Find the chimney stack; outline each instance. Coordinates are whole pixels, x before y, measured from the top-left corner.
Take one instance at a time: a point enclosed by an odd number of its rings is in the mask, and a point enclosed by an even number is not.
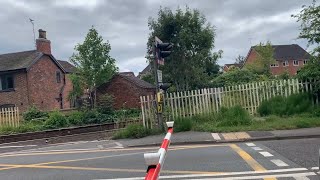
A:
[[[51,44],[50,39],[49,41],[46,37],[46,31],[45,31],[41,29],[39,29],[39,37],[40,38],[36,39],[36,45],[37,51],[39,51],[45,54],[47,54],[51,55]]]

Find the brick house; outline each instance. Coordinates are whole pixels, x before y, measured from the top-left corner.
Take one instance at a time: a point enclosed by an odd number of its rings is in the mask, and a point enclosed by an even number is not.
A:
[[[223,72],[227,72],[231,69],[229,68],[236,67],[241,68],[242,66],[242,64],[239,64],[236,63],[232,64],[225,64],[223,67]]]
[[[296,75],[298,70],[305,65],[310,57],[310,56],[311,55],[298,45],[296,44],[293,44],[289,45],[274,45],[272,46],[274,50],[274,58],[277,62],[274,64],[270,65],[271,73],[274,75],[279,75],[287,71],[288,71],[290,75]],[[252,63],[256,60],[257,56],[257,51],[255,51],[255,46],[254,46],[252,47],[251,47],[245,60],[244,66],[245,66]]]
[[[140,96],[153,95],[155,94],[155,86],[136,77],[135,76],[133,72],[127,72],[123,73],[119,73],[114,76],[109,82],[104,84],[97,88],[97,98],[98,100],[100,95],[109,94],[114,96],[114,108],[116,109],[127,108],[140,108],[141,106],[139,102],[140,102]]]
[[[145,76],[150,75],[152,75],[152,68],[150,63],[140,72],[139,73],[137,77],[141,79]]]
[[[69,74],[74,70],[72,65],[65,61],[57,61],[51,53],[51,42],[46,37],[46,31],[39,29],[39,37],[36,41],[36,50],[26,51],[4,54],[0,55],[0,107],[10,107],[14,106],[18,107],[21,112],[26,111],[30,106],[34,105],[41,110],[66,109],[71,107],[71,105],[67,98],[69,91],[72,90],[72,84],[68,77]]]

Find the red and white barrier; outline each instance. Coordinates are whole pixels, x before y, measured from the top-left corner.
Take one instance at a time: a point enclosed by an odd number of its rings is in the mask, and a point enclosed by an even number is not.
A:
[[[161,169],[164,163],[166,155],[166,153],[170,144],[170,140],[173,133],[173,126],[174,122],[172,120],[171,122],[166,122],[168,129],[167,133],[157,153],[145,153],[144,156],[145,161],[148,166],[147,172],[145,178],[145,180],[158,180],[159,174],[160,176]]]

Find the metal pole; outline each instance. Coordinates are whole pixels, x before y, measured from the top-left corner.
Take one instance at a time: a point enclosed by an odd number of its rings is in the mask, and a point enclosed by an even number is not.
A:
[[[154,72],[156,84],[156,95],[158,94],[159,90],[159,84],[157,71],[158,69],[158,64],[157,60],[158,62],[157,53],[159,53],[155,51],[157,51],[156,44],[157,46],[157,41],[155,37],[154,49],[153,48],[154,62]],[[156,99],[157,118],[158,127],[161,129],[163,129],[163,118],[162,113],[159,113],[158,110],[159,101],[158,103]]]

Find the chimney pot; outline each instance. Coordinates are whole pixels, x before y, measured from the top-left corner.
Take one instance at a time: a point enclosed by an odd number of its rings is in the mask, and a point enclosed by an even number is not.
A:
[[[51,44],[50,39],[49,41],[46,37],[46,31],[41,29],[37,30],[39,31],[39,37],[36,41],[36,45],[37,51],[39,51],[45,54],[51,54]]]
[[[47,39],[46,38],[46,31],[41,29],[37,30],[39,31],[39,38]]]

